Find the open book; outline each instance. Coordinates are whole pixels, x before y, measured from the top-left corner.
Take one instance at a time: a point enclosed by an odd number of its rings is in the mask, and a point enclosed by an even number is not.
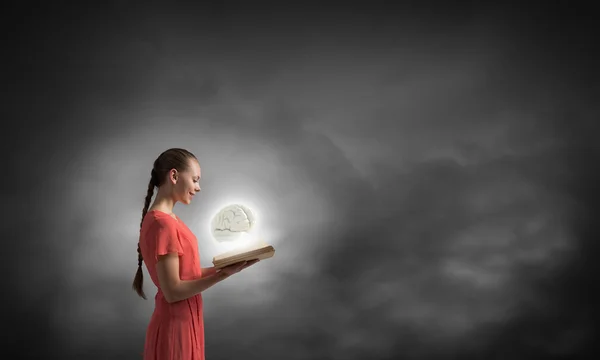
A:
[[[213,266],[218,269],[242,261],[248,261],[256,259],[263,260],[274,256],[275,251],[274,247],[263,242],[255,243],[254,244],[230,251],[224,253],[217,256],[213,257]]]

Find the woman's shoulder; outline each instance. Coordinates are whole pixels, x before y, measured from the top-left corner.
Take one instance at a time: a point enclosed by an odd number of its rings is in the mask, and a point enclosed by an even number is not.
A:
[[[146,214],[151,216],[155,218],[164,218],[171,219],[177,221],[177,217],[174,213],[170,214],[161,210],[157,209],[149,209]]]
[[[161,211],[157,210],[149,210],[146,214],[143,221],[147,228],[149,227],[153,228],[158,227],[177,227],[178,223],[178,220],[174,218],[170,215]]]

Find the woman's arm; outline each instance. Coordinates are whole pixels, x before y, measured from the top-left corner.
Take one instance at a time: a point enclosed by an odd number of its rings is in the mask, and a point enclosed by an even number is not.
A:
[[[207,271],[200,279],[190,280],[181,280],[179,276],[179,258],[177,253],[168,253],[170,254],[158,256],[157,273],[160,286],[167,302],[171,303],[183,300],[196,295],[211,287],[229,276],[228,274],[221,271],[217,273],[215,269]]]
[[[208,267],[204,268],[201,269],[202,274],[202,278],[203,278],[207,276],[211,276],[215,274],[216,274],[216,269],[213,265],[212,267]]]

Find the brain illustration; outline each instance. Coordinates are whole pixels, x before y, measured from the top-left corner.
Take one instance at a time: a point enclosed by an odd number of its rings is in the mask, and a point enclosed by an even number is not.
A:
[[[238,204],[233,204],[225,207],[218,212],[213,218],[211,225],[212,235],[218,241],[233,241],[239,238],[242,234],[250,232],[254,226],[255,222],[255,217],[252,211],[246,206]]]

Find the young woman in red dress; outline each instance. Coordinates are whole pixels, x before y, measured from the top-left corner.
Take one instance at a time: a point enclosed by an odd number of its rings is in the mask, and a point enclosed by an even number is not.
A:
[[[158,289],[155,298],[155,308],[146,331],[143,360],[205,360],[204,330],[202,292],[219,282],[257,262],[242,262],[217,270],[213,267],[201,268],[197,238],[179,217],[173,213],[173,208],[176,203],[190,204],[193,198],[200,190],[201,171],[197,158],[190,152],[184,149],[174,148],[165,151],[155,160],[142,213],[141,231],[138,246],[138,267],[132,287],[144,300],[142,262],[145,263],[151,279]],[[152,206],[149,206],[155,187],[159,189]]]

